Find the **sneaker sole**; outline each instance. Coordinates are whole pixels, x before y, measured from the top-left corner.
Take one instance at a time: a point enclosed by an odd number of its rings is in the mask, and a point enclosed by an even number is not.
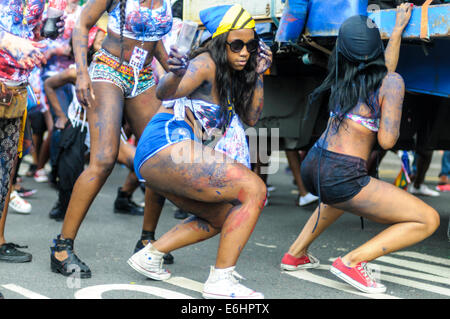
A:
[[[253,296],[239,296],[232,297],[227,295],[223,295],[207,293],[203,292],[201,296],[205,299],[264,299],[264,295],[259,293],[260,294],[256,294]]]
[[[302,207],[310,205],[318,201],[318,197],[317,199],[312,200],[302,203],[297,202],[297,206],[300,207]]]
[[[0,258],[0,262],[17,263],[24,263],[33,261],[31,256],[29,257],[25,256],[23,257],[2,257]]]
[[[160,275],[154,272],[151,272],[147,270],[142,267],[136,262],[132,258],[129,258],[127,262],[129,266],[139,273],[149,278],[154,280],[161,281],[169,279],[171,276],[171,274],[169,273],[163,276]]]
[[[337,277],[341,279],[355,288],[363,292],[371,294],[376,294],[383,293],[386,291],[386,287],[380,288],[370,288],[366,287],[358,282],[354,280],[336,268],[332,266],[330,268],[330,272],[337,276]]]
[[[315,264],[314,263],[310,263],[296,266],[294,266],[286,264],[280,264],[280,268],[283,270],[288,271],[294,271],[304,269],[310,269],[317,268],[320,266],[320,262]]]
[[[10,207],[14,212],[15,213],[19,214],[28,215],[30,214],[32,209],[25,211],[21,211],[10,206]]]
[[[91,278],[91,273],[89,272],[90,273],[83,272],[85,273],[77,272],[66,272],[60,269],[57,265],[52,262],[51,263],[51,270],[52,272],[60,274],[66,277],[72,276],[76,276],[78,278],[82,279],[86,279]]]
[[[129,210],[123,209],[114,208],[114,213],[119,214],[129,215],[134,216],[143,216],[144,214],[144,212],[134,213],[130,212]]]

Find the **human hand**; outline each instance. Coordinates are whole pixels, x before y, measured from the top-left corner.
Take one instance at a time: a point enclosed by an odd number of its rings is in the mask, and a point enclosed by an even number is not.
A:
[[[41,43],[18,37],[9,33],[5,32],[3,36],[0,40],[0,47],[4,50],[8,52],[17,62],[21,67],[27,69],[31,69],[37,66],[39,67],[47,62],[47,60],[44,55],[40,50],[46,47],[46,44]]]
[[[412,12],[414,5],[411,3],[403,3],[397,7],[396,20],[395,28],[399,29],[399,30],[403,31],[408,24],[410,20]]]
[[[173,73],[178,77],[183,77],[185,74],[188,68],[189,62],[187,55],[183,55],[179,53],[179,52],[175,46],[172,46],[169,54],[169,58],[167,61],[169,69],[169,71]]]
[[[76,96],[81,106],[84,108],[88,107],[89,109],[92,105],[92,102],[95,101],[95,97],[91,81],[88,73],[86,72],[82,72],[84,73],[80,73],[77,75],[76,86]]]
[[[273,57],[272,51],[270,49],[262,40],[260,40],[259,45],[256,71],[259,75],[263,73],[271,66]]]
[[[60,17],[60,19],[56,24],[56,25],[58,29],[59,36],[63,35],[65,30],[65,21],[68,15],[64,14]]]
[[[55,128],[57,129],[61,129],[61,130],[65,128],[66,122],[67,124],[68,118],[64,115],[62,116],[57,117],[55,124]]]

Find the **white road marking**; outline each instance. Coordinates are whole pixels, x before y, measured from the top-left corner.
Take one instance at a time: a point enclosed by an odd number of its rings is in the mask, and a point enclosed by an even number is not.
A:
[[[391,275],[382,274],[382,279],[383,281],[387,281],[406,286],[431,292],[434,293],[443,295],[450,296],[450,289],[436,286],[412,280],[399,277],[389,276]]]
[[[277,246],[275,245],[270,245],[259,243],[255,243],[255,245],[268,248],[277,248]]]
[[[381,273],[381,280],[442,295],[450,296],[450,289],[428,283],[410,279],[402,278],[403,277],[409,277],[443,285],[450,285],[450,268],[437,265],[438,264],[449,265],[449,260],[418,253],[414,252],[398,252],[394,255],[408,257],[435,263],[431,264],[385,256],[375,259],[377,261],[401,267],[392,267],[377,263],[369,263],[369,267],[378,268]],[[351,293],[355,293],[355,291],[349,289],[348,285],[313,274],[305,270],[302,271],[284,272],[290,275],[300,279],[309,281],[329,287],[345,291]],[[389,295],[374,295],[356,292],[357,294],[365,296],[369,298],[396,298]],[[329,270],[329,265],[322,265],[317,269]],[[330,258],[329,261],[333,262],[337,258]],[[386,273],[388,273],[400,276],[393,276]],[[415,269],[413,271],[407,269]]]
[[[301,270],[297,271],[284,271],[284,273],[302,280],[308,281],[345,292],[374,299],[400,299],[400,298],[387,294],[369,294],[361,292],[352,287],[346,283],[340,282],[323,277],[313,274],[306,270]],[[317,269],[329,270],[329,266],[322,265]]]
[[[13,291],[30,299],[51,299],[47,297],[29,290],[17,285],[13,284],[7,284],[5,285],[1,285],[5,288],[9,290]]]
[[[203,283],[199,282],[183,277],[172,277],[167,280],[165,280],[165,282],[173,285],[187,289],[201,293],[202,293],[203,287]]]
[[[75,299],[102,299],[102,294],[107,291],[116,290],[121,290],[136,291],[146,293],[167,299],[193,299],[193,297],[180,293],[161,288],[149,286],[140,285],[122,284],[111,284],[107,285],[99,285],[87,287],[79,290],[75,293]]]
[[[404,256],[422,260],[429,262],[441,264],[448,266],[450,266],[450,252],[448,258],[442,258],[420,253],[414,252],[404,251],[400,251],[402,252],[395,252],[390,255],[393,255]]]
[[[384,262],[390,264],[396,265],[405,268],[410,268],[419,271],[441,276],[446,278],[450,278],[450,268],[448,267],[439,266],[426,263],[418,262],[402,259],[392,257],[388,256],[384,256],[376,259],[375,262]]]
[[[383,279],[385,272],[389,273],[418,279],[443,284],[450,285],[450,278],[432,275],[425,273],[407,270],[394,267],[391,267],[374,263],[371,263],[371,265],[379,266],[381,271],[381,275]]]

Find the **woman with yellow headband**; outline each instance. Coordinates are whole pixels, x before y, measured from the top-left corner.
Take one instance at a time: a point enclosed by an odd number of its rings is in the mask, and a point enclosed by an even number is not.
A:
[[[268,47],[258,41],[254,28],[255,23],[251,16],[240,5],[211,7],[199,13],[201,20],[213,37],[203,48],[192,53],[190,59],[180,55],[176,47],[171,48],[169,63],[170,72],[160,79],[157,89],[157,96],[165,102],[147,126],[137,146],[134,166],[138,176],[145,180],[147,185],[174,203],[181,209],[193,214],[153,243],[149,244],[130,258],[128,262],[136,271],[155,280],[164,280],[170,278],[170,272],[162,267],[162,258],[164,254],[179,248],[211,238],[220,233],[220,241],[216,261],[203,288],[203,298],[264,298],[263,294],[248,288],[238,282],[239,275],[234,271],[235,265],[257,222],[266,198],[266,188],[264,182],[250,170],[249,152],[241,120],[251,126],[255,125],[261,113],[263,105],[263,73],[272,63],[272,54]]]

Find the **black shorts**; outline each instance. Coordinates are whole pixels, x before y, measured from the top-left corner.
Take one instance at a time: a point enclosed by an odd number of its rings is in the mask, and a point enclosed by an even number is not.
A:
[[[31,126],[33,134],[41,135],[42,134],[47,130],[47,126],[45,120],[44,114],[39,110],[36,111],[28,113],[28,118],[31,123]]]
[[[320,192],[321,202],[332,205],[350,200],[360,192],[362,188],[370,182],[370,178],[367,169],[366,161],[357,157],[337,153],[323,149],[315,145],[308,153],[301,165],[301,174],[302,180],[307,190],[314,195],[319,196],[318,191],[318,177],[319,159],[320,161]]]

